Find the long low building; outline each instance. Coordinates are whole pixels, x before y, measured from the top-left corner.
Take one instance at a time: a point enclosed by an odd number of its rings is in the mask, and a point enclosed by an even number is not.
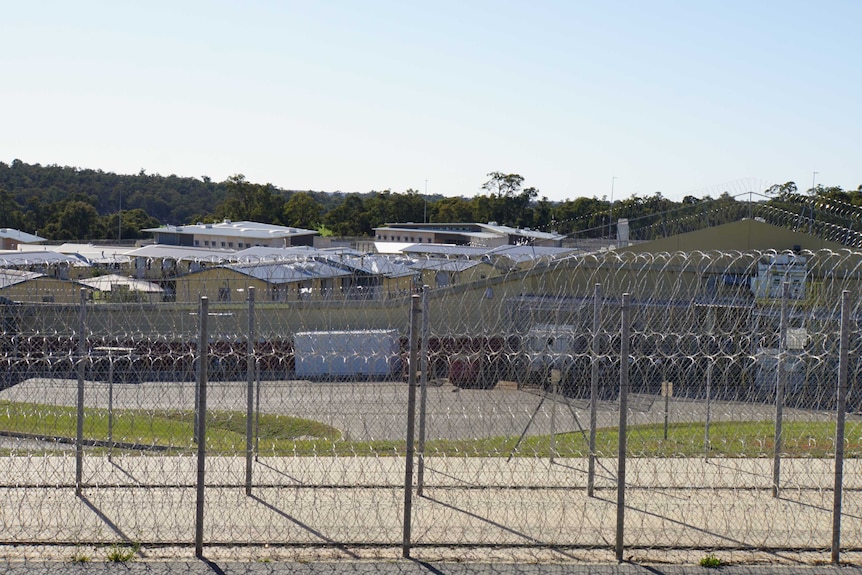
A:
[[[192,225],[171,225],[141,230],[153,234],[156,244],[201,248],[240,250],[256,246],[283,247],[302,245],[312,245],[314,236],[318,235],[318,231],[298,228],[246,221],[233,222],[229,219],[219,223],[200,223]]]
[[[551,232],[544,232],[527,228],[515,228],[491,222],[487,224],[475,223],[388,223],[383,227],[374,228],[375,240],[378,245],[391,243],[402,244],[445,244],[482,247],[487,248],[508,245],[521,245],[528,244],[534,246],[561,247],[562,240],[567,236]]]

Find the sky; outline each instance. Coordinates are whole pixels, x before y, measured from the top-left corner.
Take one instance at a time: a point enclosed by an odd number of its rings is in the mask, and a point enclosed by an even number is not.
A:
[[[385,190],[473,197],[492,172],[516,173],[551,201],[588,197],[619,199],[660,193],[666,198],[758,192],[771,185],[794,181],[802,191],[819,184],[854,190],[862,183],[862,85],[862,3],[857,0],[724,0],[720,2],[653,0],[438,0],[426,3],[400,0],[262,1],[0,0],[0,105],[0,161],[63,165],[127,174],[140,172],[222,180],[235,174],[290,190],[364,192]]]

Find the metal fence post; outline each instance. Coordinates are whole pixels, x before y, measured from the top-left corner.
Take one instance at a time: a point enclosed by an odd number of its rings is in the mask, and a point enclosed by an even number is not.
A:
[[[404,558],[410,558],[412,499],[413,462],[415,450],[414,441],[415,431],[416,377],[418,353],[419,325],[419,317],[422,313],[420,296],[413,294],[410,318],[410,341],[408,379],[408,391],[406,447],[404,493],[404,506],[402,552]]]
[[[252,285],[247,289],[248,297],[248,323],[247,346],[247,402],[246,425],[246,484],[245,489],[246,495],[251,495],[252,489],[252,479],[254,448],[254,391],[255,369],[256,364],[254,350],[255,336],[255,289]]]
[[[426,427],[426,412],[428,385],[428,360],[429,350],[428,345],[429,332],[428,295],[429,285],[424,285],[422,289],[422,332],[420,365],[419,366],[421,375],[420,382],[419,431],[418,446],[417,489],[417,495],[422,496],[424,485],[424,458]]]
[[[78,357],[77,374],[77,421],[75,451],[76,455],[75,488],[76,496],[80,496],[82,492],[83,462],[83,434],[84,412],[84,391],[85,363],[87,359],[86,314],[86,303],[87,293],[83,287],[80,292],[79,327],[77,346]]]
[[[787,349],[788,309],[788,302],[790,290],[790,282],[783,282],[782,289],[780,324],[779,331],[779,350],[777,364],[777,369],[775,403],[776,407],[775,418],[774,446],[772,497],[778,497],[780,486],[780,475],[782,439],[783,410],[785,397],[786,379],[786,369],[785,369]]]
[[[840,555],[841,521],[842,506],[844,450],[846,410],[846,398],[848,390],[849,358],[850,302],[850,291],[845,289],[842,293],[840,337],[839,365],[837,399],[836,442],[833,511],[833,527],[831,547],[831,562],[835,565],[839,565]]]
[[[704,443],[704,448],[705,458],[709,459],[710,445],[711,406],[711,393],[713,369],[713,361],[711,358],[707,367],[706,376],[706,409],[705,420]]]
[[[618,466],[617,489],[616,558],[618,562],[623,562],[624,547],[625,492],[626,472],[627,430],[627,410],[629,379],[629,350],[630,294],[626,293],[622,295],[621,316],[621,336],[620,349],[619,430]]]
[[[720,352],[720,345],[717,345],[714,349],[710,349],[706,373],[705,409],[704,446],[704,455],[705,459],[709,459],[710,449],[710,433],[711,421],[712,399],[712,387],[713,373],[716,357]],[[707,333],[709,337],[714,337],[716,318],[716,310],[711,305],[708,309],[708,328]]]
[[[598,398],[599,368],[598,364],[599,348],[599,332],[601,324],[601,284],[595,284],[593,299],[593,316],[591,350],[591,375],[590,398],[589,450],[587,488],[587,494],[590,498],[594,495],[596,459],[597,412]]]
[[[196,515],[195,522],[195,556],[199,558],[203,556],[204,503],[205,493],[206,426],[206,399],[208,372],[208,299],[205,295],[200,298],[199,325],[199,365],[197,386],[198,390],[196,395],[198,400],[197,433],[198,440],[197,449]]]

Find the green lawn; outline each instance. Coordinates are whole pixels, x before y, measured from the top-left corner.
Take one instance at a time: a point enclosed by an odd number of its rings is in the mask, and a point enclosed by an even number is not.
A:
[[[259,419],[258,436],[259,455],[404,455],[404,441],[346,441],[339,430],[316,421],[284,415],[262,414]],[[173,453],[189,452],[197,449],[193,439],[193,412],[177,410],[153,411],[133,410],[115,410],[113,416],[113,441],[140,446],[157,446]],[[76,411],[74,407],[0,401],[0,430],[10,433],[70,439],[76,437]],[[631,426],[628,435],[628,452],[635,457],[695,457],[704,455],[704,425],[700,423],[670,424],[666,440],[663,425]],[[713,423],[710,428],[710,455],[729,457],[766,457],[772,454],[774,442],[773,422],[769,421]],[[788,421],[783,424],[783,453],[790,457],[833,457],[835,449],[835,423]],[[235,411],[214,411],[207,414],[207,447],[210,454],[244,454],[246,447],[246,413]],[[463,456],[509,456],[516,447],[517,437],[492,437],[469,440],[435,440],[426,442],[426,453],[430,455]],[[588,453],[587,439],[583,433],[565,433],[554,436],[554,449],[558,457],[585,457]],[[86,408],[84,420],[84,437],[88,440],[108,442],[108,412],[104,409]],[[526,437],[514,452],[516,456],[547,457],[551,456],[551,438],[546,435]],[[597,430],[597,454],[610,458],[616,455],[619,437],[615,427]],[[862,422],[852,421],[846,427],[845,455],[858,458],[862,453]],[[134,452],[148,452],[145,447]]]

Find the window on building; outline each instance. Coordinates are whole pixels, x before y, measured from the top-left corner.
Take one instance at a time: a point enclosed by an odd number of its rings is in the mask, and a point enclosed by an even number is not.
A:
[[[221,247],[225,247],[226,243],[225,241],[221,241]]]
[[[219,287],[218,300],[224,302],[228,302],[231,300],[230,289],[227,287]]]

